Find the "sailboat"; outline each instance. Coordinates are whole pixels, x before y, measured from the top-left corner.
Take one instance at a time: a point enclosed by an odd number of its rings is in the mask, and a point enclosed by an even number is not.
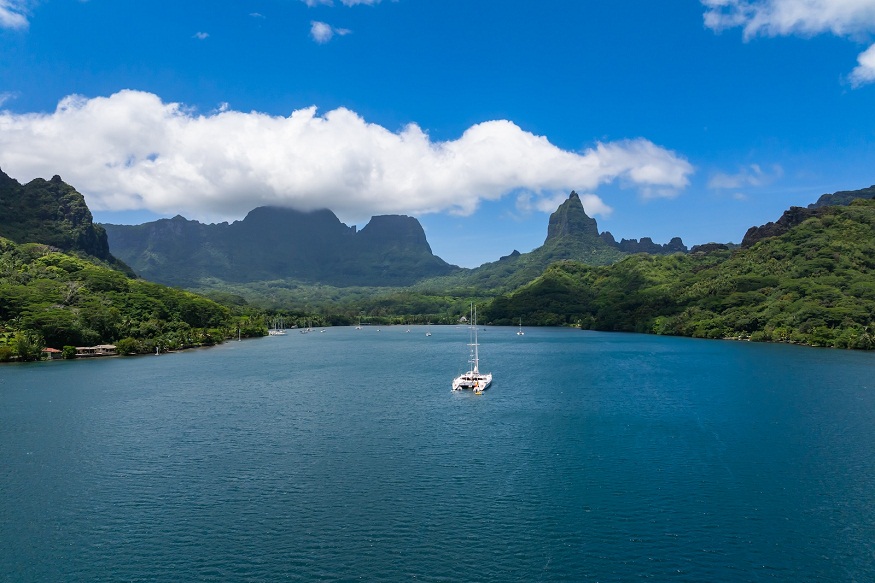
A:
[[[429,337],[432,335],[430,331],[430,322],[427,322],[427,331],[425,335],[428,337]]]
[[[452,383],[452,391],[467,389],[472,389],[475,394],[479,394],[488,389],[492,382],[493,378],[492,373],[481,373],[479,370],[479,346],[477,338],[476,311],[472,305],[471,311],[472,319],[472,324],[469,329],[470,331],[470,340],[468,346],[471,347],[471,360],[469,361],[472,365],[471,369],[455,378]]]
[[[525,334],[522,330],[521,325],[521,319],[520,317],[519,324],[519,329],[517,333],[518,336],[521,336]]]
[[[269,331],[269,336],[282,336],[286,334],[284,327],[284,323],[282,319],[280,319],[278,324],[277,320],[274,320],[273,326]]]
[[[362,328],[361,320],[361,316],[360,315],[358,324],[355,329],[357,330],[361,330]]]

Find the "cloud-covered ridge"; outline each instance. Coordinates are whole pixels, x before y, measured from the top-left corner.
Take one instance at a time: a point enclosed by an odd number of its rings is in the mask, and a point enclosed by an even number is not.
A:
[[[375,214],[398,213],[417,215],[435,212],[472,213],[482,200],[495,200],[512,193],[528,192],[538,199],[574,189],[593,192],[602,184],[618,180],[646,195],[671,195],[686,187],[693,167],[681,157],[644,139],[599,144],[583,152],[566,151],[506,120],[489,121],[469,127],[457,140],[435,142],[415,123],[395,132],[368,122],[348,109],[340,108],[318,115],[315,106],[295,111],[288,117],[234,111],[225,107],[206,115],[195,114],[178,103],[166,103],[154,94],[129,90],[90,100],[76,95],[63,99],[53,113],[0,113],[0,167],[19,181],[59,174],[83,193],[94,210],[148,209],[161,214],[180,214],[203,220],[236,219],[258,205],[275,205],[307,210],[330,207],[344,220],[355,222]]]

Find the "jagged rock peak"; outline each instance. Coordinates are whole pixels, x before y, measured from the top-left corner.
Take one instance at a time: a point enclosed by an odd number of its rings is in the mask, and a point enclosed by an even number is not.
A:
[[[545,243],[557,238],[568,236],[575,237],[599,237],[597,222],[586,214],[578,194],[573,190],[569,196],[550,217],[548,228],[548,233]]]
[[[635,239],[622,239],[619,243],[615,243],[620,250],[629,253],[645,253],[659,255],[665,255],[679,252],[685,254],[688,250],[680,237],[673,237],[668,244],[658,244],[653,242],[652,238],[648,237],[643,237],[639,240]],[[601,238],[605,238],[603,233]]]
[[[618,244],[610,231],[605,231],[599,235],[602,240],[606,243],[612,246],[617,246]]]
[[[101,226],[93,224],[93,218],[84,198],[74,187],[65,183],[57,174],[49,181],[36,177],[24,186],[0,170],[0,235],[18,243],[39,243],[51,246],[66,252],[81,252],[108,263],[112,267],[133,275],[129,268],[110,254],[106,232]]]
[[[827,206],[840,206],[849,205],[854,199],[861,198],[875,199],[875,184],[867,188],[851,191],[841,191],[829,194],[822,194],[815,203],[807,205],[809,209]]]
[[[744,248],[748,248],[763,239],[782,235],[801,223],[810,218],[823,213],[827,207],[821,207],[807,208],[792,206],[788,210],[784,212],[778,221],[774,222],[769,222],[764,225],[751,227],[746,233],[740,245]]]

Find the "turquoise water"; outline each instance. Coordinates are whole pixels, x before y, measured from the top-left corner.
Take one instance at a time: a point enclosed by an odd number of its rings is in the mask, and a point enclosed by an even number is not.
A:
[[[168,355],[0,366],[0,578],[5,581],[656,581],[875,581],[875,354],[772,345],[546,329],[486,328],[480,333],[482,370],[494,372],[494,386],[482,396],[450,392],[451,378],[465,368],[467,331],[461,328],[432,326],[430,338],[421,327],[341,329],[229,343],[215,348]]]

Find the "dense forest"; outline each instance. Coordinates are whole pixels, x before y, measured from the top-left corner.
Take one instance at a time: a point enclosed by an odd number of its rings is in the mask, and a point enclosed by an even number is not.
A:
[[[29,243],[20,245],[0,237],[0,361],[13,359],[32,360],[40,358],[43,348],[50,347],[64,350],[66,357],[75,354],[73,348],[111,342],[124,354],[151,352],[214,344],[234,335],[259,336],[267,333],[263,315],[230,308],[192,293],[129,277],[124,273],[59,251],[46,245]]]
[[[820,211],[781,235],[760,240],[748,248],[666,256],[633,255],[611,266],[595,267],[573,262],[558,262],[524,288],[495,299],[483,313],[484,320],[497,324],[510,324],[522,317],[523,323],[541,325],[575,325],[587,329],[629,331],[711,338],[739,338],[760,341],[792,342],[820,346],[865,349],[875,348],[875,201],[859,199],[848,206],[823,207]]]

